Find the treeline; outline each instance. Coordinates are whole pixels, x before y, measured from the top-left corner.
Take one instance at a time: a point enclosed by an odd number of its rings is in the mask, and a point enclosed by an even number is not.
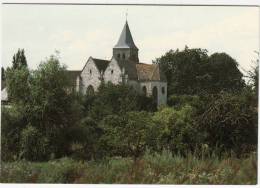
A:
[[[236,61],[226,54],[215,54],[208,56],[206,50],[186,48],[182,51],[170,51],[160,58],[156,59],[156,63],[160,64],[168,79],[168,105],[157,109],[152,99],[136,92],[130,87],[126,85],[101,84],[97,92],[92,95],[83,95],[72,91],[70,82],[65,66],[61,65],[56,57],[52,56],[44,62],[43,61],[35,71],[28,70],[26,58],[20,58],[25,55],[20,52],[19,58],[14,58],[12,67],[7,69],[5,73],[9,99],[11,107],[2,107],[2,136],[1,140],[2,160],[7,161],[21,159],[33,161],[44,161],[67,156],[77,159],[88,160],[116,156],[131,157],[135,160],[147,151],[159,153],[167,149],[171,153],[185,156],[191,153],[198,157],[205,156],[217,156],[230,155],[241,157],[257,150],[257,91],[256,78],[247,85],[242,78],[242,73],[238,70]],[[252,73],[250,78],[258,77],[258,67]]]

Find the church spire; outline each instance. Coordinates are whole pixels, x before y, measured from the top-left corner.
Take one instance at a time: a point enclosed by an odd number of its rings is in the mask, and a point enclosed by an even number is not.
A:
[[[129,48],[138,49],[135,44],[132,37],[128,24],[127,19],[126,22],[122,31],[119,39],[117,43],[114,47],[115,48]]]
[[[114,46],[113,51],[113,57],[114,57],[118,60],[131,60],[137,63],[139,62],[138,53],[138,49],[135,44],[132,37],[128,24],[127,19],[126,22],[120,36],[118,41],[116,45]]]

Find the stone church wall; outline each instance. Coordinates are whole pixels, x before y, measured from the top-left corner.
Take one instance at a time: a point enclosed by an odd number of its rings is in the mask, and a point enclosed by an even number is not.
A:
[[[146,87],[147,95],[148,96],[152,96],[153,92],[153,88],[156,87],[157,89],[157,93],[158,97],[157,98],[157,102],[158,106],[163,105],[167,103],[167,84],[166,82],[154,81],[143,81],[145,82],[140,82],[140,91],[143,92],[143,88],[144,86]],[[163,91],[163,87],[164,89],[164,94]]]
[[[112,60],[109,64],[104,73],[104,81],[106,82],[110,82],[114,84],[117,84],[122,83],[122,72],[116,60],[114,59],[112,59]]]
[[[101,83],[101,76],[99,71],[91,58],[90,58],[86,64],[82,72],[81,71],[82,85],[82,91],[81,91],[83,94],[86,93],[88,86],[93,86],[95,92],[98,88]]]

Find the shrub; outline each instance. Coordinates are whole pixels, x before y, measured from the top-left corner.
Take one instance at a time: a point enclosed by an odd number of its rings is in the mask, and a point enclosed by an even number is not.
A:
[[[200,131],[205,133],[206,137],[206,141],[212,149],[213,148],[218,145],[222,152],[227,151],[231,152],[232,151],[239,155],[253,151],[256,149],[257,139],[257,109],[251,105],[251,101],[249,101],[249,98],[243,95],[232,95],[228,93],[221,93],[208,105],[205,111],[198,119],[198,123],[200,126]]]
[[[21,135],[21,142],[20,140],[21,148],[21,155],[24,159],[32,161],[41,160],[46,160],[46,157],[48,153],[47,149],[48,147],[48,139],[41,134],[37,128],[33,127],[30,125],[29,125],[24,129],[22,130]]]
[[[4,161],[10,161],[18,159],[20,150],[19,146],[20,138],[20,134],[22,130],[25,126],[26,125],[26,121],[23,114],[20,113],[15,106],[11,108],[6,107],[2,106],[1,109],[1,137],[1,159]]]
[[[201,142],[201,136],[196,129],[196,125],[193,120],[194,118],[193,108],[187,105],[181,108],[182,109],[177,110],[173,108],[166,107],[155,113],[153,117],[152,116],[153,120],[157,126],[158,132],[159,148],[157,149],[161,150],[165,148],[171,150],[174,154],[179,153],[184,154],[195,149],[195,146]]]

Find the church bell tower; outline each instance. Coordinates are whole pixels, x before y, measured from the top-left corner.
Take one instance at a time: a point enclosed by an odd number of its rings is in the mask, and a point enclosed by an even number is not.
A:
[[[118,60],[131,60],[136,62],[137,63],[139,62],[138,53],[138,49],[134,43],[127,21],[126,22],[122,31],[119,39],[116,45],[114,46],[113,51],[113,57],[114,57]]]

